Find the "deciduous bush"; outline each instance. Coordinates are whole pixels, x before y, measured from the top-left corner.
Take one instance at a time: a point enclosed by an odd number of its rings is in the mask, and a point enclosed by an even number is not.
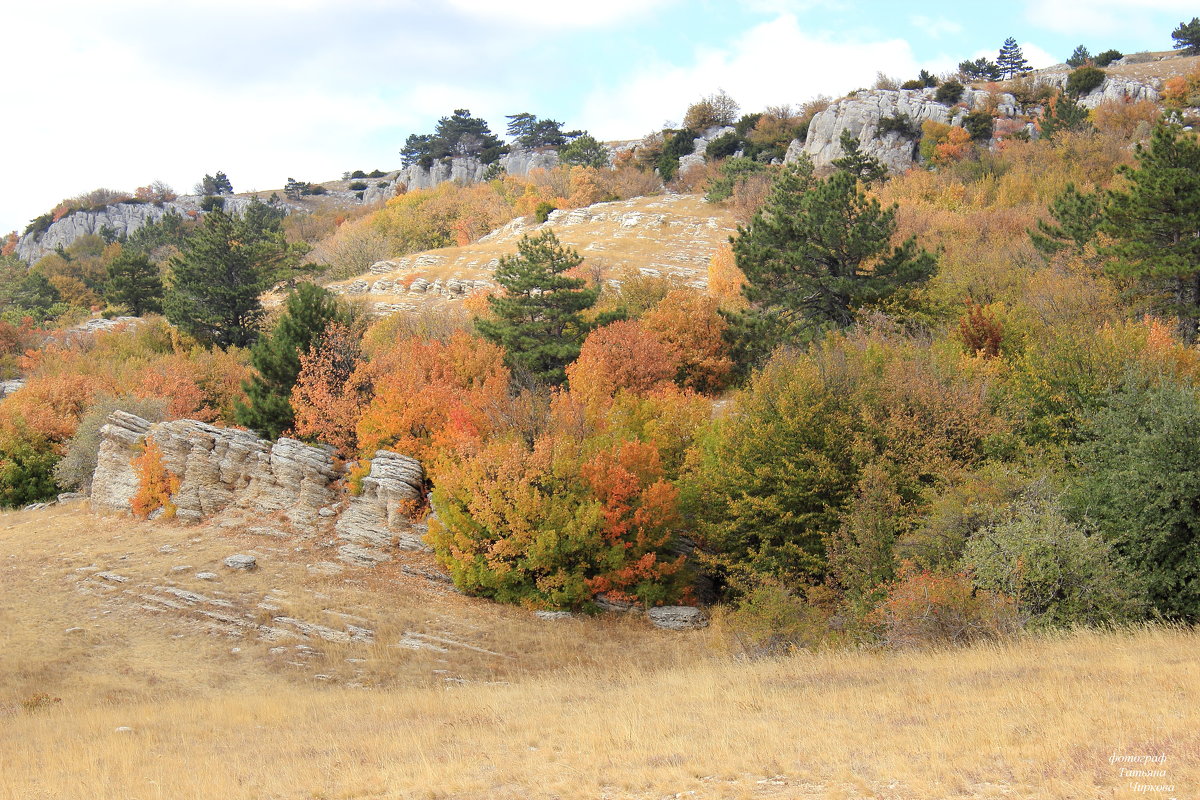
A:
[[[897,579],[886,586],[886,595],[869,617],[884,645],[899,648],[939,645],[961,645],[983,640],[1002,638],[1016,633],[1022,626],[1020,615],[1012,598],[984,590],[977,590],[966,575],[959,573],[941,573],[918,569],[909,562],[901,565]]]
[[[141,398],[130,396],[116,396],[104,394],[98,397],[96,401],[81,418],[74,434],[66,444],[65,453],[54,469],[55,482],[65,490],[90,492],[93,475],[96,467],[100,442],[100,430],[106,423],[113,412],[118,410],[130,413],[152,422],[163,421],[167,415],[167,405],[165,400],[157,397]]]
[[[1004,521],[976,532],[967,543],[962,565],[978,588],[1013,598],[1021,614],[1030,619],[1030,625],[1044,627],[1067,627],[1078,624],[1093,625],[1128,618],[1135,609],[1135,591],[1117,568],[1110,546],[1099,535],[1089,535],[1068,520],[1052,500],[1033,497],[1010,509]]]

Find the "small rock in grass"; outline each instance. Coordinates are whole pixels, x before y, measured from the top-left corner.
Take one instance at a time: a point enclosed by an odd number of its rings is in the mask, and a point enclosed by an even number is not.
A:
[[[216,573],[208,572],[201,572],[197,573],[195,577],[200,580],[215,580],[219,577]]]
[[[225,566],[232,569],[245,570],[252,570],[256,568],[257,564],[254,556],[242,554],[236,554],[225,558],[223,562]]]

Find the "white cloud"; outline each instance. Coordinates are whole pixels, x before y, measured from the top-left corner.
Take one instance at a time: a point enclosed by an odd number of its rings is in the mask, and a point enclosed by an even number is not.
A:
[[[462,13],[488,22],[512,25],[526,25],[542,28],[588,28],[606,26],[650,13],[676,0],[603,0],[599,2],[563,2],[559,0],[520,0],[514,3],[502,3],[495,0],[448,0],[448,5]]]
[[[1026,0],[1025,17],[1034,24],[1059,33],[1092,36],[1106,35],[1110,36],[1129,35],[1141,38],[1156,37],[1163,39],[1163,49],[1170,49],[1170,33],[1176,23],[1170,23],[1170,27],[1163,31],[1161,15],[1175,15],[1181,20],[1196,16],[1197,10],[1195,0],[1090,0],[1085,5],[1075,0]]]
[[[636,138],[662,126],[664,120],[680,120],[690,99],[697,99],[723,88],[748,111],[785,103],[798,104],[821,94],[836,96],[856,88],[871,86],[880,70],[893,75],[915,75],[920,68],[943,69],[944,64],[917,61],[908,43],[899,39],[872,41],[848,40],[818,35],[804,30],[794,15],[786,14],[755,27],[736,39],[729,49],[697,49],[692,64],[681,66],[662,63],[648,64],[619,87],[592,92],[584,105],[582,125],[615,138]]]
[[[964,29],[960,23],[943,17],[932,18],[924,15],[918,15],[910,18],[911,25],[922,31],[932,38],[940,38],[944,36],[956,36],[962,33]]]

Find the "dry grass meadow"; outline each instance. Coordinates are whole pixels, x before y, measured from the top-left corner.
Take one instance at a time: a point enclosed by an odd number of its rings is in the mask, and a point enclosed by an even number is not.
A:
[[[0,515],[0,798],[224,799],[477,798],[1192,798],[1200,792],[1200,636],[1190,631],[1151,628],[1109,633],[1083,632],[956,650],[898,653],[868,651],[807,653],[780,660],[745,662],[730,656],[716,628],[694,633],[657,632],[638,619],[540,621],[529,612],[464,598],[420,574],[432,567],[416,558],[378,568],[327,569],[328,543],[315,539],[284,539],[229,526],[183,527],[94,516],[79,505]],[[328,642],[314,637],[266,638],[229,620],[268,624],[281,617],[339,629],[343,620],[376,631],[373,641]],[[261,567],[251,574],[226,570],[219,561],[234,551],[256,554]],[[1162,765],[1111,762],[1111,756],[1165,756]],[[1129,778],[1121,769],[1165,771],[1161,779]],[[1135,783],[1175,787],[1172,792],[1134,791]],[[219,574],[214,581],[194,577],[207,569]],[[191,600],[165,605],[154,597]]]

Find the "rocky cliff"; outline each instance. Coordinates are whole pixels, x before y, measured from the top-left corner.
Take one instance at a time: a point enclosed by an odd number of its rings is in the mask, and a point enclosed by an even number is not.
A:
[[[368,204],[394,197],[399,186],[409,190],[428,189],[447,181],[468,184],[482,181],[490,166],[473,157],[462,157],[443,162],[436,162],[429,168],[414,165],[407,167],[392,175],[385,181],[374,183],[365,191],[362,202]],[[526,176],[536,168],[551,169],[558,165],[558,154],[555,150],[529,151],[518,149],[501,157],[498,163],[507,175]]]
[[[345,476],[329,448],[309,445],[286,437],[274,442],[258,439],[253,433],[184,419],[153,424],[132,414],[116,411],[101,430],[101,441],[92,486],[91,504],[94,510],[131,513],[131,498],[137,491],[139,482],[131,463],[150,438],[161,448],[166,468],[181,480],[172,498],[178,520],[196,522],[227,513],[250,519],[271,515],[304,530],[331,528],[345,543],[340,550],[344,560],[367,563],[389,559],[386,549],[394,545],[410,550],[422,548],[418,529],[410,523],[406,514],[420,505],[424,497],[424,474],[419,461],[382,450],[375,455],[360,496],[350,496],[343,487]]]
[[[952,106],[936,101],[934,89],[862,91],[834,103],[813,117],[805,140],[794,140],[784,161],[791,162],[806,153],[818,168],[826,167],[843,154],[839,139],[844,130],[859,139],[862,151],[879,159],[893,173],[905,172],[917,162],[916,139],[893,131],[880,133],[880,121],[904,115],[917,127],[927,120],[961,127],[968,112],[992,108],[998,118],[1025,120],[1031,134],[1037,136],[1032,120],[1042,112],[1040,107],[1022,107],[1011,93],[1000,93],[995,96],[984,90],[966,88],[959,103]],[[1078,100],[1086,108],[1094,108],[1106,102],[1158,100],[1160,95],[1154,86],[1131,78],[1109,75],[1101,86]],[[1029,79],[1034,83],[1065,89],[1069,72],[1065,67],[1041,71]]]
[[[44,232],[26,234],[19,239],[15,253],[30,264],[59,247],[67,247],[77,239],[87,235],[98,235],[106,228],[118,235],[128,235],[147,224],[157,221],[170,211],[186,216],[202,213],[199,204],[202,198],[198,196],[184,196],[160,206],[152,203],[117,203],[98,211],[77,211],[53,223]],[[225,209],[232,213],[239,213],[252,202],[252,198],[231,196],[225,198]]]

